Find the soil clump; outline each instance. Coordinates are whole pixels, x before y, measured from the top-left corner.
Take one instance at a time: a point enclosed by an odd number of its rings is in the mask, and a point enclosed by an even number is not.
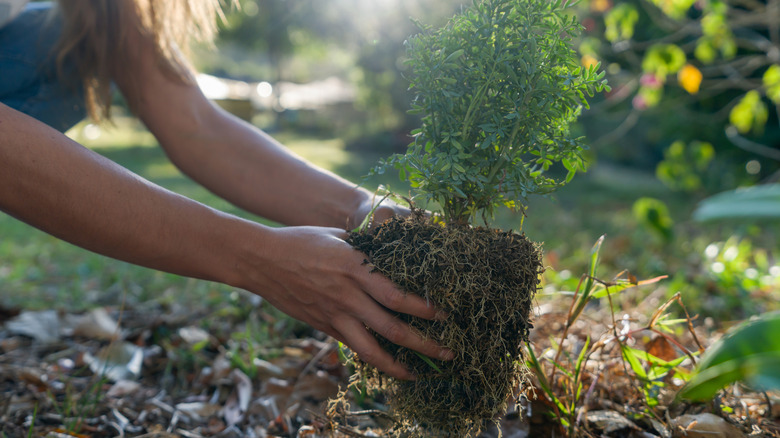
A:
[[[474,436],[489,422],[505,412],[509,398],[520,390],[525,380],[523,345],[531,329],[530,312],[543,270],[540,247],[520,234],[480,227],[444,226],[417,211],[409,217],[392,219],[370,231],[350,234],[349,242],[367,255],[372,266],[408,293],[417,294],[448,314],[446,319],[431,321],[403,314],[397,315],[426,337],[453,351],[457,355],[453,361],[441,361],[425,357],[411,350],[391,343],[376,334],[380,344],[418,376],[416,381],[400,381],[387,376],[355,357],[356,372],[352,382],[365,382],[369,390],[379,390],[387,396],[391,413],[396,419],[396,436]]]

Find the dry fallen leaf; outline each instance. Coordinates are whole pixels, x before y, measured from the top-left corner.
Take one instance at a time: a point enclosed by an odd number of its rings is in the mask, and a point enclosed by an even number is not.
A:
[[[235,369],[231,372],[230,377],[235,386],[228,398],[222,410],[222,414],[228,427],[238,424],[243,418],[248,409],[252,393],[252,382],[244,373],[237,369]]]
[[[95,374],[103,375],[111,381],[116,382],[123,380],[133,380],[140,376],[143,359],[143,350],[139,347],[133,344],[126,342],[115,342],[102,349],[95,357],[90,354],[84,354],[84,360]]]
[[[136,437],[137,438],[181,438],[181,436],[180,435],[164,432],[153,432],[146,434]]]
[[[180,403],[175,406],[177,410],[182,412],[195,420],[200,421],[204,419],[218,414],[221,409],[219,405],[203,402],[191,402],[187,403]]]
[[[665,361],[671,361],[678,358],[679,354],[667,339],[661,336],[659,336],[647,343],[646,350],[648,353]]]
[[[4,339],[0,339],[0,348],[4,353],[8,353],[17,349],[21,347],[22,343],[22,339],[17,336],[13,336],[15,337],[11,337]]]
[[[70,333],[74,336],[79,336],[91,339],[106,340],[122,339],[122,334],[121,329],[117,321],[112,318],[104,308],[96,308],[83,315],[73,316],[66,317],[67,325],[71,326]]]
[[[181,327],[178,332],[183,341],[190,345],[194,345],[203,342],[208,341],[210,337],[209,333],[202,329],[198,327],[194,326]]]
[[[594,428],[602,431],[604,435],[608,435],[614,432],[625,430],[639,430],[639,427],[616,411],[606,410],[589,411],[586,415],[587,422]]]
[[[294,386],[292,396],[292,400],[297,401],[307,400],[324,401],[334,397],[338,394],[339,388],[339,382],[326,373],[321,371],[316,373],[304,375]]]
[[[673,431],[673,438],[744,438],[745,434],[722,418],[709,413],[704,413],[695,415],[685,415],[672,419],[671,423]]]
[[[60,339],[60,319],[56,310],[47,310],[45,311],[25,311],[21,313],[16,317],[6,322],[6,327],[9,332],[30,337],[42,343],[54,343]]]
[[[106,394],[106,396],[113,398],[123,398],[129,395],[136,393],[140,389],[141,385],[137,382],[129,380],[119,380],[110,388]]]

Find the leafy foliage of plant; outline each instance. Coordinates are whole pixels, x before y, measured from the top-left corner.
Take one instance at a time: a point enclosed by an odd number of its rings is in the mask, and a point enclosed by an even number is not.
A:
[[[720,193],[702,201],[693,214],[694,219],[701,221],[731,220],[738,219],[743,221],[770,220],[777,220],[780,216],[780,184],[768,184],[760,186]]]
[[[531,0],[477,0],[472,8],[452,19],[447,26],[436,30],[423,26],[422,32],[407,42],[410,86],[415,95],[411,112],[422,115],[422,126],[413,132],[414,140],[405,155],[393,155],[374,171],[380,173],[391,166],[399,169],[401,178],[409,181],[425,200],[438,202],[447,222],[468,223],[480,213],[485,221],[499,205],[522,209],[516,202],[534,193],[548,193],[571,180],[577,171],[585,170],[582,139],[570,136],[569,125],[588,104],[585,96],[609,88],[596,66],[581,67],[571,44],[581,27],[561,1]],[[565,179],[558,180],[545,174],[558,161],[569,171]]]
[[[633,209],[634,217],[644,226],[651,230],[662,238],[664,242],[668,243],[674,238],[674,223],[669,212],[668,208],[664,202],[655,198],[643,197],[634,202]]]
[[[588,33],[579,48],[585,62],[601,62],[609,67],[609,80],[617,90],[603,107],[616,117],[615,124],[599,128],[615,130],[591,143],[616,155],[625,155],[624,145],[627,140],[637,149],[643,146],[657,155],[659,147],[667,148],[664,161],[658,170],[663,182],[676,190],[694,192],[703,189],[728,189],[740,184],[754,183],[758,174],[771,175],[780,154],[773,145],[777,143],[777,119],[780,102],[780,69],[775,54],[780,47],[777,7],[772,3],[723,0],[628,0],[617,2],[590,0],[582,18],[588,25]],[[710,144],[713,153],[707,152],[714,165],[669,169],[668,154],[678,155],[681,146],[696,154],[703,152],[698,146]],[[591,111],[588,121],[597,121],[606,117],[606,111]],[[755,167],[746,174],[744,167],[752,159]],[[729,179],[721,177],[724,172],[733,174]],[[676,175],[667,174],[672,169]],[[627,105],[620,105],[625,98]]]
[[[772,312],[763,315],[756,319],[741,324],[708,350],[699,364],[694,375],[679,395],[683,398],[698,400],[709,400],[725,386],[736,381],[743,381],[757,388],[765,390],[776,390],[780,388],[780,342],[775,334],[780,330],[780,313]]]

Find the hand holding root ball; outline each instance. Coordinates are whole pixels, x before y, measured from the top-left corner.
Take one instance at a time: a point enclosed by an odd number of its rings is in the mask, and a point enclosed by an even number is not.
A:
[[[376,198],[368,191],[298,157],[262,130],[233,116],[208,100],[197,86],[195,73],[182,55],[194,35],[207,42],[214,37],[221,2],[196,0],[120,1],[91,2],[60,0],[56,9],[48,2],[32,2],[0,31],[0,48],[25,54],[25,58],[10,57],[11,68],[26,73],[4,77],[0,97],[0,210],[59,238],[102,255],[173,274],[214,281],[253,291],[285,312],[341,340],[367,361],[396,378],[407,379],[413,376],[375,341],[368,331],[434,358],[448,358],[447,352],[419,335],[395,315],[408,314],[428,321],[437,314],[422,298],[405,294],[364,262],[366,257],[346,242],[347,230],[358,226],[373,209]],[[110,117],[114,90],[121,92],[133,114],[142,121],[177,168],[211,192],[247,212],[291,228],[273,228],[220,211],[167,190],[127,170],[62,134],[89,113],[95,123]],[[377,222],[409,210],[391,202],[374,210]],[[56,85],[56,92],[19,99],[27,95],[30,81]],[[49,72],[72,76],[49,77]]]
[[[414,376],[381,347],[369,329],[391,342],[412,349],[428,356],[443,360],[451,358],[451,353],[429,340],[425,340],[391,312],[406,314],[429,320],[437,318],[437,310],[421,297],[404,293],[380,273],[371,272],[372,268],[365,263],[366,256],[344,241],[347,236],[345,231],[333,228],[312,227],[276,228],[266,254],[274,259],[269,264],[261,263],[254,268],[264,276],[258,279],[258,284],[273,285],[272,289],[265,289],[264,296],[271,304],[291,316],[306,322],[350,347],[360,358],[396,378],[409,380]]]

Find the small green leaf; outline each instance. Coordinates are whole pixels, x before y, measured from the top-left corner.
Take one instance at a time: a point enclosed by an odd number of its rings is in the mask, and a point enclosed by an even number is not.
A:
[[[751,90],[745,94],[738,104],[733,107],[729,115],[729,120],[732,125],[736,127],[739,132],[744,134],[753,131],[759,134],[763,129],[768,118],[768,111],[765,103],[761,101],[761,97],[756,90]]]
[[[584,365],[585,359],[586,358],[590,343],[590,336],[588,336],[583,346],[576,362],[575,369],[575,375],[578,377]]]
[[[780,339],[777,335],[780,331],[780,312],[770,312],[754,320],[741,324],[708,349],[688,384],[681,391],[679,397],[695,400],[704,400],[712,398],[723,387],[736,381],[742,381],[759,389],[766,390],[780,389]]]
[[[339,359],[342,363],[346,363],[349,362],[348,351],[346,345],[339,341],[338,344],[338,349],[337,351]]]
[[[626,344],[621,344],[621,349],[623,357],[628,363],[630,367],[637,377],[644,380],[649,379],[646,372],[641,364],[638,354],[639,351],[631,348],[625,345]]]
[[[763,84],[766,89],[766,96],[776,104],[780,104],[780,65],[774,64],[767,69],[762,78]]]
[[[526,342],[526,346],[530,360],[526,363],[532,371],[536,374],[543,391],[556,405],[562,412],[569,413],[568,407],[558,398],[553,390],[552,390],[550,385],[539,362],[537,357],[533,351],[530,344]]]
[[[464,49],[460,49],[453,52],[446,58],[444,62],[447,63],[452,62],[457,60],[464,55],[465,51]]]
[[[576,175],[576,170],[574,169],[567,171],[567,175],[565,179],[565,182],[568,183],[572,181],[574,176]]]
[[[442,370],[428,357],[416,351],[413,352],[431,367],[431,368],[440,373],[442,373]]]
[[[725,192],[709,197],[701,202],[693,214],[694,219],[700,222],[736,219],[743,221],[770,220],[780,219],[780,184],[769,184]]]
[[[656,74],[656,76],[661,77],[678,72],[686,64],[686,56],[684,51],[678,46],[674,44],[654,44],[647,52],[642,62],[642,69],[646,72]]]
[[[585,281],[585,285],[578,297],[577,304],[569,318],[568,323],[570,325],[576,320],[584,309],[587,303],[592,299],[591,294],[593,290],[595,276],[598,264],[600,248],[606,236],[602,235],[593,246],[591,250],[590,261],[588,271],[588,275]]]

